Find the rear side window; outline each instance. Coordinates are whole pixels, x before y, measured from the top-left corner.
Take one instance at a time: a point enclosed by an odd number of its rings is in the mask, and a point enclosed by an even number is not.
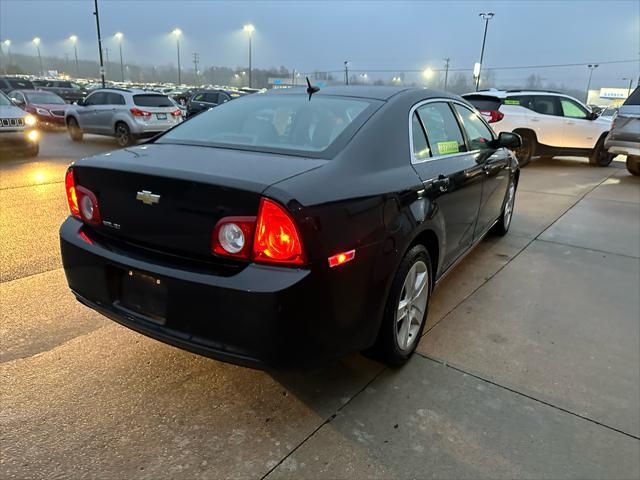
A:
[[[412,128],[413,150],[413,154],[415,159],[419,161],[430,157],[430,150],[427,143],[426,138],[417,113],[415,111],[412,117]]]
[[[109,92],[107,95],[106,104],[113,105],[123,105],[125,104],[125,100],[123,96],[123,95],[117,93]]]
[[[625,106],[633,105],[634,106],[639,106],[640,104],[640,87],[636,87],[635,89],[623,104]]]
[[[107,93],[103,92],[97,92],[86,98],[85,105],[89,106],[92,105],[102,105],[106,104],[106,99]]]
[[[562,112],[560,110],[560,106],[557,97],[551,96],[533,96],[533,110],[538,113],[546,115],[562,116]]]
[[[467,134],[471,150],[483,150],[492,148],[490,143],[493,139],[492,133],[483,121],[479,117],[477,113],[461,105],[455,104],[454,108],[455,108],[461,117],[463,126]]]
[[[429,103],[419,107],[416,111],[426,131],[428,143],[431,148],[431,153],[435,157],[467,151],[464,141],[463,136],[453,112],[447,103],[435,102],[437,103]]]
[[[133,95],[133,100],[135,105],[145,107],[172,107],[173,105],[169,99],[169,98],[163,95],[143,94],[139,94],[137,95]]]

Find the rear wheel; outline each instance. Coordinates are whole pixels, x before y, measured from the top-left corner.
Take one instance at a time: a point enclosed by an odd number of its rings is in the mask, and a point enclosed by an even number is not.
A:
[[[124,123],[120,122],[115,125],[115,134],[117,142],[120,147],[125,147],[130,146],[134,142],[134,138],[131,134],[129,127]]]
[[[603,135],[597,143],[590,156],[589,157],[589,163],[599,166],[604,167],[608,166],[612,161],[615,156],[614,154],[610,154],[605,147],[604,144],[605,137]]]
[[[377,340],[373,350],[375,356],[390,366],[400,366],[407,362],[415,350],[425,326],[430,295],[432,274],[429,253],[423,245],[416,245],[407,252],[398,269],[391,288]]]
[[[528,165],[535,151],[536,144],[536,140],[534,135],[530,133],[524,132],[519,134],[522,139],[522,143],[520,147],[514,150],[515,155],[518,160],[519,166],[522,167]]]
[[[516,186],[513,177],[510,181],[505,198],[504,204],[501,215],[493,230],[498,236],[505,236],[509,229],[513,214],[515,202]]]
[[[633,175],[638,176],[640,176],[640,156],[635,156],[629,155],[628,157],[627,155],[626,166],[627,170]]]
[[[71,139],[75,142],[80,142],[83,138],[83,134],[82,130],[79,126],[77,120],[74,118],[69,118],[67,122],[67,128]]]

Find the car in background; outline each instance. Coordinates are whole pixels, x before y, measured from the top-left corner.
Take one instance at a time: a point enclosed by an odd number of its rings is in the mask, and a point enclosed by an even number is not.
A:
[[[0,92],[0,154],[21,155],[32,157],[38,156],[39,150],[39,133],[36,127],[38,122],[35,117],[16,106],[12,102],[4,93]]]
[[[65,127],[65,112],[70,106],[60,97],[52,92],[40,90],[14,90],[8,96],[15,105],[25,110],[33,115],[37,118],[39,125]]]
[[[88,89],[74,82],[63,80],[48,80],[45,85],[38,87],[41,89],[53,92],[63,98],[68,103],[74,103],[84,98],[89,93]]]
[[[600,166],[606,166],[610,164],[614,156],[608,153],[604,145],[604,140],[612,123],[605,118],[601,118],[576,99],[562,93],[550,91],[516,90],[506,90],[489,89],[462,95],[465,99],[474,105],[491,125],[496,132],[516,132],[522,137],[522,146],[515,152],[521,166],[527,165],[533,156],[541,156],[550,157],[562,155],[588,157],[590,163]]]
[[[231,101],[202,113],[142,145],[76,161],[66,173],[65,183],[70,214],[59,230],[62,260],[69,287],[80,302],[119,323],[154,338],[200,354],[245,365],[292,369],[313,368],[358,350],[374,351],[378,358],[396,367],[407,362],[418,344],[426,322],[429,300],[433,287],[490,231],[503,236],[509,231],[520,171],[511,150],[520,146],[516,133],[495,134],[477,111],[456,95],[416,88],[350,86],[328,87],[309,95],[300,89],[280,90]]]
[[[603,108],[602,108],[599,114],[600,117],[604,119],[611,120],[613,119],[614,115],[618,112],[619,108],[619,107],[608,106]]]
[[[12,91],[18,89],[27,89],[32,90],[35,88],[33,83],[30,80],[18,77],[4,76],[0,76],[0,89],[3,93],[7,94]]]
[[[187,111],[187,117],[194,115],[206,110],[227,102],[235,98],[245,95],[247,93],[232,90],[212,89],[195,91],[189,100],[186,105]]]
[[[611,130],[608,135],[605,141],[605,146],[610,154],[617,155],[626,155],[626,166],[628,171],[634,175],[640,175],[640,87],[637,87],[625,101],[613,119]]]
[[[84,133],[101,134],[115,137],[120,147],[129,146],[139,139],[154,136],[182,122],[183,118],[181,110],[165,95],[136,89],[100,89],[92,92],[83,100],[67,109],[65,115],[65,122],[70,136],[73,141],[82,141]]]

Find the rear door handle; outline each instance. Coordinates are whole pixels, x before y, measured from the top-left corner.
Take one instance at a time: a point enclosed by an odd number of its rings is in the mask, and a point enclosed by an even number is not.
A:
[[[572,121],[567,120],[566,122],[565,120],[565,123],[571,125],[576,124],[574,123],[576,122]]]
[[[534,118],[530,118],[530,121],[534,122],[538,122],[541,120],[538,118],[532,117]]]

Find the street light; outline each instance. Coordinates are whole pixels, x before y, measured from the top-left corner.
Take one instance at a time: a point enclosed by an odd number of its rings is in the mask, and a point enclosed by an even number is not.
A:
[[[243,26],[244,33],[245,31],[248,35],[249,41],[249,87],[252,88],[252,35],[256,28],[251,24],[247,24]]]
[[[178,85],[182,84],[181,83],[181,75],[180,54],[180,47],[179,40],[182,34],[182,32],[179,28],[175,28],[172,32],[176,39],[177,52],[178,72]]]
[[[120,62],[121,70],[121,81],[124,82],[124,66],[123,62],[122,45],[123,33],[119,32],[118,32],[114,34],[115,39],[118,41],[119,45]]]
[[[429,67],[427,67],[422,73],[425,80],[430,80],[433,76],[433,70]]]
[[[631,93],[633,78],[634,77],[623,77],[622,79],[623,81],[628,80],[629,80],[629,83],[627,97],[629,97]]]
[[[478,72],[476,80],[476,91],[478,91],[479,87],[481,70],[482,66],[485,47],[487,33],[488,25],[489,20],[493,18],[495,14],[492,12],[488,12],[486,13],[480,13],[479,16],[485,20],[485,24],[483,40],[482,44],[481,53],[478,69]]]
[[[39,47],[41,41],[39,37],[34,37],[32,41],[36,48],[39,60],[40,70],[40,75],[44,77],[44,72],[41,55]]]
[[[588,103],[588,99],[590,86],[592,78],[593,72],[595,69],[599,67],[599,65],[597,64],[589,64],[587,66],[589,70],[588,84],[587,85],[586,96],[585,103]]]
[[[80,78],[79,69],[79,65],[77,51],[77,43],[78,37],[75,35],[70,35],[69,39],[73,45],[74,49],[75,60],[76,70],[76,78]]]

